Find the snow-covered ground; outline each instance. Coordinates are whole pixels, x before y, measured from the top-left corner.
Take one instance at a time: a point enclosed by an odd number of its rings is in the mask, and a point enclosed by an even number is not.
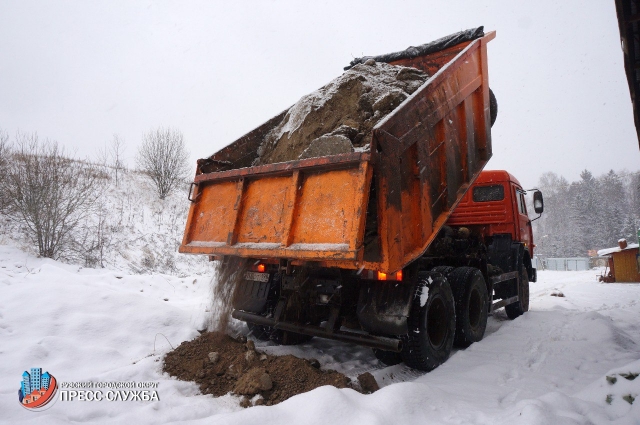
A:
[[[257,349],[319,359],[324,368],[335,368],[353,377],[367,370],[372,372],[383,388],[372,395],[362,395],[352,390],[323,387],[271,407],[240,408],[236,397],[229,395],[219,398],[200,395],[195,384],[178,381],[161,372],[161,356],[182,341],[195,338],[206,323],[209,303],[209,279],[200,275],[181,277],[162,275],[130,275],[121,271],[82,268],[31,256],[9,245],[0,245],[0,424],[37,423],[57,424],[95,422],[149,424],[167,423],[266,424],[585,424],[640,424],[640,399],[631,405],[623,397],[640,395],[640,378],[630,382],[616,373],[640,372],[640,284],[598,284],[595,272],[539,272],[539,282],[531,285],[531,311],[512,322],[500,311],[490,317],[486,339],[454,354],[444,365],[426,374],[399,366],[383,367],[367,348],[317,339],[299,347],[277,347],[262,342]],[[62,382],[113,382],[117,381],[158,382],[159,401],[58,401],[45,412],[29,412],[18,404],[18,393],[23,371],[39,366]],[[618,378],[615,384],[608,383],[607,375]],[[561,291],[565,297],[550,296]]]

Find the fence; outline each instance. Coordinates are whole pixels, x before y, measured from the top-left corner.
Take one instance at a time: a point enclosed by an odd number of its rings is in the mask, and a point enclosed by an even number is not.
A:
[[[590,258],[586,257],[564,258],[546,258],[534,257],[535,262],[534,267],[540,270],[570,271],[576,271],[589,270],[591,269]]]

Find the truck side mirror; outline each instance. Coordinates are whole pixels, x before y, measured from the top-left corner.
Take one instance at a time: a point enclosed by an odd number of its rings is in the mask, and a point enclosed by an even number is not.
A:
[[[541,191],[535,191],[533,195],[533,200],[534,210],[536,214],[542,214],[544,209],[544,205],[543,196]]]

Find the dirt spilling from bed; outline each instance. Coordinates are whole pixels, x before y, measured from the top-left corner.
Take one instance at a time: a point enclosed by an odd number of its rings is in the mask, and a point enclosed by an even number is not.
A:
[[[223,260],[214,262],[214,271],[211,283],[212,299],[208,328],[217,332],[226,333],[233,309],[233,299],[236,287],[250,268],[252,261],[248,259],[231,256],[225,256]]]
[[[368,373],[361,375],[355,383],[342,374],[331,370],[322,370],[318,361],[301,359],[291,355],[275,356],[265,354],[256,349],[253,342],[243,337],[235,339],[221,332],[206,332],[194,340],[184,342],[164,358],[163,371],[181,380],[197,382],[203,394],[211,394],[217,397],[230,393],[242,396],[240,404],[244,407],[255,405],[274,405],[298,394],[310,391],[324,385],[331,385],[337,388],[351,388],[364,393],[371,393],[378,389],[375,379]]]

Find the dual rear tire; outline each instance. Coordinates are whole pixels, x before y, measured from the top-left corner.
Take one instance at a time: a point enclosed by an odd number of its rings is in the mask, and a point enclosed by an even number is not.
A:
[[[479,269],[471,267],[460,267],[453,270],[448,276],[454,296],[457,315],[456,320],[456,333],[454,341],[454,345],[461,348],[465,348],[469,346],[473,343],[482,340],[485,332],[488,318],[489,304],[488,290],[483,276]]]
[[[377,359],[388,365],[398,364],[402,360],[407,366],[424,371],[431,371],[449,358],[453,346],[466,347],[482,339],[486,330],[489,302],[486,284],[480,270],[470,267],[438,267],[430,271],[419,274],[408,321],[408,333],[402,336],[403,348],[401,353],[393,353],[374,349]]]
[[[472,267],[461,267],[455,268],[447,266],[438,266],[431,270],[441,273],[447,277],[455,299],[456,321],[456,333],[453,345],[460,348],[465,348],[475,342],[482,340],[486,329],[490,301],[486,283],[480,270]]]

